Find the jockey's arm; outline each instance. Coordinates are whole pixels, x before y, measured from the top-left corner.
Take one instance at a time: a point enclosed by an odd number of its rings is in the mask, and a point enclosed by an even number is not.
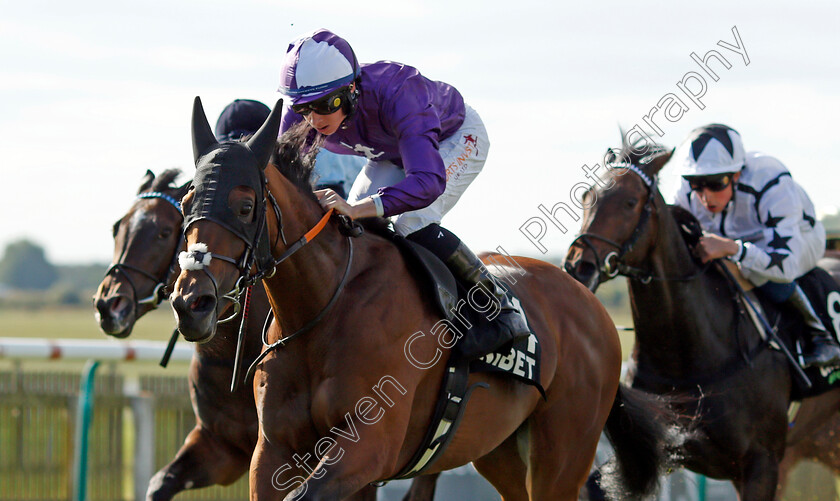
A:
[[[711,233],[705,233],[700,239],[694,251],[704,264],[705,263],[718,258],[727,258],[736,255],[740,249],[740,245],[737,241]]]
[[[382,216],[381,210],[378,210],[376,201],[374,197],[379,196],[368,197],[350,204],[334,191],[331,189],[316,190],[315,193],[322,207],[326,210],[333,208],[340,214],[346,215],[352,219],[367,218],[371,217]]]
[[[405,178],[391,186],[380,188],[378,193],[384,216],[388,217],[424,208],[433,203],[446,189],[446,171],[439,149],[441,123],[438,111],[428,104],[431,103],[426,86],[418,86],[415,80],[403,84],[398,93],[393,94],[390,100],[383,105],[383,124],[397,140],[400,160],[405,173]]]
[[[379,189],[378,194],[383,207],[384,216],[388,217],[410,211],[422,209],[433,203],[444,191],[446,187],[446,172],[438,146],[434,131],[427,131],[422,134],[407,134],[400,138],[399,143],[400,158],[405,172],[405,178],[393,185]]]
[[[804,218],[805,212],[802,204],[800,190],[790,177],[783,177],[781,181],[766,192],[758,208],[758,216],[764,225],[762,238],[758,242],[739,241],[739,252],[731,258],[737,263],[746,277],[759,284],[769,280],[775,282],[790,282],[814,267],[818,258],[810,251],[811,243],[805,238],[814,238],[812,234],[804,235],[801,229],[803,224],[807,224]]]

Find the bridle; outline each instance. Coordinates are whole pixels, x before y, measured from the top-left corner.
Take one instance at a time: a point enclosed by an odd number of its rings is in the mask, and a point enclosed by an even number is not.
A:
[[[183,242],[184,237],[182,232],[179,232],[179,240],[175,247],[170,263],[161,278],[147,271],[123,261],[127,251],[128,239],[124,239],[122,250],[116,262],[109,267],[104,276],[108,276],[120,274],[125,277],[132,290],[135,304],[135,313],[142,305],[151,305],[151,309],[156,309],[164,299],[168,297],[170,280],[177,262],[178,250]],[[180,202],[173,197],[161,192],[145,192],[138,195],[135,200],[154,199],[163,199],[176,209],[183,220],[183,215]],[[155,285],[150,295],[140,299],[138,295],[136,284],[128,271],[136,273],[150,280]]]
[[[626,169],[635,173],[641,178],[649,191],[639,219],[629,238],[622,244],[597,234],[586,232],[579,233],[571,243],[570,248],[577,245],[581,245],[592,252],[596,259],[598,274],[602,274],[611,279],[621,275],[639,280],[643,283],[649,283],[653,278],[653,274],[646,270],[628,265],[624,260],[625,256],[632,251],[644,231],[654,209],[654,196],[657,177],[651,178],[640,168],[630,163],[614,163],[607,166],[612,169]],[[616,249],[608,252],[602,259],[592,240],[599,240]],[[572,273],[573,266],[568,261],[565,265],[566,271]]]
[[[644,231],[655,209],[654,199],[658,180],[656,176],[650,177],[639,167],[630,163],[614,163],[607,166],[614,169],[625,169],[638,175],[648,189],[648,194],[639,219],[631,235],[623,244],[594,233],[586,232],[579,233],[571,243],[569,248],[579,245],[591,251],[596,259],[599,283],[602,274],[611,279],[621,275],[645,284],[655,281],[690,281],[703,274],[710,267],[708,263],[692,274],[681,277],[656,276],[652,271],[629,265],[624,260],[625,256],[631,252]],[[604,242],[615,249],[607,252],[603,259],[594,244],[593,240]],[[567,272],[574,276],[572,263],[567,262],[564,266]]]
[[[282,212],[276,200],[266,186],[264,173],[261,177],[263,198],[262,205],[258,203],[254,210],[259,212],[258,226],[254,241],[249,242],[236,232],[233,232],[246,243],[246,247],[239,259],[213,253],[208,250],[198,250],[193,246],[178,256],[183,270],[185,265],[196,262],[202,264],[193,268],[203,270],[210,279],[218,296],[218,282],[209,270],[208,265],[213,257],[237,266],[240,274],[232,290],[221,297],[234,301],[234,314],[217,322],[222,323],[232,320],[240,311],[244,311],[238,338],[231,385],[231,392],[238,388],[243,352],[244,335],[251,287],[263,279],[270,278],[274,275],[277,267],[311,241],[325,228],[328,221],[334,214],[334,209],[329,209],[316,224],[299,239],[290,245],[287,244],[283,225]],[[298,330],[281,338],[277,341],[269,344],[266,338],[268,318],[263,329],[262,339],[265,349],[250,365],[244,379],[246,381],[265,357],[274,350],[315,327],[328,314],[348,282],[354,254],[353,242],[350,236],[360,236],[362,227],[344,216],[339,216],[344,227],[339,229],[348,241],[348,254],[343,275],[331,298],[315,317]],[[270,247],[266,245],[269,239],[265,208],[267,201],[271,205],[276,217],[278,228],[274,243]],[[277,246],[278,240],[282,240],[287,249],[278,258],[273,258],[272,249]],[[244,308],[240,300],[245,291]],[[214,217],[203,217],[212,221]]]
[[[216,322],[220,324],[233,320],[242,310],[242,294],[250,287],[265,279],[273,276],[278,266],[312,240],[324,227],[334,212],[331,208],[316,225],[299,239],[289,246],[284,231],[282,212],[275,198],[267,188],[264,174],[261,173],[261,192],[263,196],[254,209],[258,214],[254,239],[250,242],[241,232],[231,231],[245,243],[245,249],[239,258],[234,258],[199,248],[194,243],[186,252],[181,252],[178,258],[182,269],[195,269],[203,271],[208,277],[213,285],[217,297],[233,301],[235,311],[229,316]],[[239,275],[232,289],[220,296],[218,281],[210,271],[208,265],[213,258],[230,263],[238,269]],[[265,206],[272,207],[279,228],[273,242],[270,246]],[[273,258],[272,251],[280,241],[288,248],[279,258]],[[201,218],[218,224],[229,229],[223,222],[209,215]],[[352,243],[348,236],[349,248],[348,270],[352,261]],[[345,285],[341,282],[338,293]]]
[[[241,295],[251,286],[257,283],[264,278],[270,278],[274,273],[276,262],[265,268],[258,265],[254,274],[249,276],[250,271],[257,262],[259,251],[266,253],[268,257],[263,257],[261,261],[266,262],[271,256],[271,251],[268,247],[268,230],[266,220],[266,210],[259,210],[265,206],[268,200],[275,213],[278,223],[278,236],[285,245],[286,241],[282,224],[282,213],[273,196],[266,190],[263,181],[263,197],[254,210],[259,214],[256,222],[257,230],[253,241],[249,241],[241,232],[232,231],[237,237],[245,243],[245,249],[239,258],[234,258],[213,252],[194,244],[178,255],[179,264],[183,270],[197,269],[204,272],[213,285],[216,297],[233,302],[234,312],[226,318],[217,321],[218,324],[223,324],[236,318],[242,309]],[[230,263],[239,270],[239,276],[232,289],[223,294],[219,294],[218,281],[209,269],[209,264],[212,259],[216,259]],[[214,222],[230,230],[228,226],[213,216],[206,216],[201,219]],[[276,238],[271,248],[277,245]],[[184,228],[184,239],[188,228]]]

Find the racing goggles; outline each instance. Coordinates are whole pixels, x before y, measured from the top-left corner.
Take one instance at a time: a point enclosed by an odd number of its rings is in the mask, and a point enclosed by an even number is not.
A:
[[[704,176],[686,176],[685,178],[689,183],[691,190],[699,192],[708,189],[713,192],[719,192],[724,190],[732,183],[733,177],[733,173],[723,173],[723,174]]]
[[[335,92],[314,101],[305,103],[292,105],[292,110],[299,115],[306,116],[313,112],[320,115],[327,115],[337,112],[342,106],[346,95],[345,88]]]

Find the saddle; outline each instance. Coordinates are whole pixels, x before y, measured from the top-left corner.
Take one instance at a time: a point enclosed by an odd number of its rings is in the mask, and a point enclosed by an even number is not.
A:
[[[836,340],[840,324],[840,287],[826,271],[820,268],[815,268],[797,280],[823,324]],[[799,313],[789,305],[772,303],[759,292],[756,294],[770,324],[776,331],[781,340],[801,363],[802,356],[812,339],[807,334],[807,329]],[[840,367],[812,367],[804,370],[812,384],[812,388],[806,388],[795,377],[792,387],[791,400],[797,400],[822,394],[833,388],[840,387]]]
[[[472,392],[478,388],[487,387],[486,382],[468,386],[469,374],[475,372],[492,372],[504,374],[526,384],[534,386],[545,399],[545,391],[540,382],[541,347],[535,334],[476,359],[463,353],[486,353],[481,348],[481,330],[494,328],[491,321],[467,303],[466,299],[468,288],[466,284],[458,282],[446,265],[435,255],[423,246],[402,237],[380,223],[373,225],[366,223],[365,228],[393,242],[401,252],[409,267],[417,276],[425,295],[430,298],[442,319],[436,324],[446,326],[438,331],[437,336],[448,335],[446,339],[437,339],[442,348],[450,348],[444,378],[432,420],[419,449],[403,469],[391,478],[375,483],[381,485],[393,480],[413,478],[425,472],[442,454],[455,434]],[[507,289],[511,299],[518,301],[513,294],[512,289]],[[465,348],[464,342],[472,344]]]

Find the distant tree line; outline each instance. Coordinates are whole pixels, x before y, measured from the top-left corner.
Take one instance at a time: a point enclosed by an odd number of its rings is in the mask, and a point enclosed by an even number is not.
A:
[[[52,286],[58,279],[58,270],[46,258],[43,248],[27,240],[21,240],[9,244],[6,248],[3,257],[0,261],[0,283],[4,284],[9,287],[24,290],[45,290]]]
[[[75,305],[88,306],[93,295],[107,268],[107,264],[69,265],[54,265],[49,261],[43,248],[34,242],[24,239],[8,244],[0,261],[0,308],[33,307],[56,305],[70,306]],[[628,298],[626,285],[623,280],[614,280],[600,285],[597,295],[603,304],[612,310],[628,308]],[[562,267],[562,257],[547,258],[551,263]]]
[[[90,304],[89,300],[102,278],[106,265],[97,264],[85,265],[56,266],[49,261],[43,248],[30,240],[23,239],[8,244],[0,261],[0,307]]]

